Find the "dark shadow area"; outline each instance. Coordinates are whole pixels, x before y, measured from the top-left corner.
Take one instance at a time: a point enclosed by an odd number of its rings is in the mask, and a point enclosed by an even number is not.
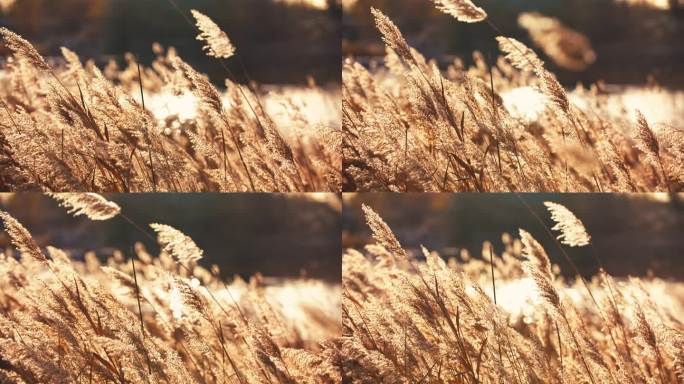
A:
[[[148,224],[155,223],[167,224],[190,236],[204,252],[203,265],[218,264],[226,277],[238,274],[246,278],[256,273],[274,277],[295,277],[304,276],[337,282],[341,280],[340,216],[338,211],[329,204],[304,197],[289,196],[282,194],[119,194],[105,196],[120,205],[123,213],[149,234],[155,236]],[[82,257],[85,251],[95,250],[101,258],[108,257],[115,248],[130,256],[134,242],[142,242],[153,256],[158,253],[158,246],[150,238],[120,217],[104,222],[94,222],[82,217],[74,218],[49,197],[38,194],[25,193],[5,196],[0,200],[0,209],[6,210],[29,230],[41,247],[51,245],[70,251],[73,257]],[[4,232],[0,232],[0,248],[8,247],[8,238]]]
[[[684,195],[669,199],[669,202],[658,201],[645,195],[613,194],[512,194],[359,194],[346,200],[343,212],[343,247],[359,248],[372,240],[361,210],[361,204],[365,203],[375,210],[393,230],[404,247],[417,252],[422,244],[446,257],[457,256],[461,248],[467,248],[472,256],[480,257],[483,241],[492,241],[496,253],[503,250],[501,236],[505,231],[517,238],[519,228],[526,230],[542,243],[553,262],[559,264],[564,273],[569,274],[573,270],[566,263],[553,238],[549,236],[535,214],[550,228],[554,225],[542,202],[549,201],[560,203],[572,211],[584,224],[592,238],[593,247],[573,248],[563,246],[583,274],[590,276],[595,274],[598,267],[592,252],[596,253],[603,261],[608,272],[614,276],[644,276],[651,273],[664,278],[684,279],[682,228],[684,228]]]
[[[598,56],[597,61],[584,72],[570,72],[553,65],[544,55],[549,67],[565,85],[573,86],[579,81],[586,85],[600,80],[614,84],[644,84],[652,80],[668,88],[684,88],[684,75],[680,64],[684,59],[684,47],[681,43],[681,37],[684,33],[684,3],[677,0],[670,1],[670,9],[655,8],[644,5],[630,5],[614,0],[525,0],[517,1],[475,0],[476,4],[486,10],[492,23],[505,35],[519,39],[529,46],[533,46],[526,31],[517,25],[517,17],[522,12],[539,12],[545,15],[557,18],[566,25],[588,36]],[[354,6],[345,9],[343,21],[343,55],[353,55],[359,57],[376,57],[384,53],[384,47],[369,10],[372,5],[389,16],[401,30],[408,42],[428,58],[436,58],[444,67],[458,55],[470,64],[473,51],[480,50],[491,63],[499,54],[495,39],[497,33],[485,23],[469,24],[459,22],[450,16],[437,11],[429,0],[357,0]]]
[[[247,81],[247,75],[259,83],[306,84],[308,76],[321,84],[340,81],[341,65],[340,61],[341,5],[340,0],[330,0],[327,7],[317,8],[300,3],[292,4],[270,0],[19,0],[5,14],[0,9],[0,26],[6,26],[30,41],[46,56],[58,56],[60,46],[66,46],[79,54],[82,59],[94,59],[99,65],[111,58],[121,61],[124,53],[132,52],[147,64],[153,59],[152,46],[154,42],[177,48],[180,56],[197,68],[219,81],[227,76],[220,64],[203,54],[201,42],[195,40],[196,32],[189,10],[196,9],[212,18],[228,35],[237,49],[238,56],[228,60],[227,64],[240,81]]]

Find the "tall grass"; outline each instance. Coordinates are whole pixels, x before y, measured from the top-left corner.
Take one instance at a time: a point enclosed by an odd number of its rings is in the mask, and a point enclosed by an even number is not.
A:
[[[152,256],[140,243],[126,251],[114,251],[103,261],[90,252],[81,260],[72,259],[68,252],[55,247],[40,248],[27,229],[8,213],[0,211],[0,218],[18,253],[7,248],[0,256],[0,383],[339,383],[340,379],[334,342],[339,335],[339,288],[316,280],[295,279],[276,281],[257,275],[247,282],[237,277],[228,284],[221,278],[218,267],[205,268],[199,265],[203,252],[193,240],[174,228],[158,224],[151,225],[163,250],[158,256]],[[81,213],[99,220],[106,216],[114,221],[125,214],[115,204],[102,199],[77,195],[54,195],[76,215]],[[109,209],[107,215],[102,214],[103,203]]]
[[[486,12],[469,1],[435,1],[437,8],[461,21],[486,23],[499,44],[501,55],[494,64],[491,54],[473,53],[474,65],[468,68],[458,58],[444,71],[412,48],[392,20],[377,9],[371,10],[386,46],[384,69],[369,69],[352,58],[345,58],[343,72],[343,155],[344,190],[412,192],[429,191],[622,191],[680,191],[684,183],[684,132],[679,120],[672,126],[648,121],[639,111],[621,105],[619,114],[614,113],[602,84],[569,92],[562,86],[541,57],[523,43],[507,36],[487,18]],[[532,39],[557,65],[574,70],[581,70],[595,61],[596,57],[587,38],[556,20],[536,13],[520,14],[520,24],[530,32]]]
[[[362,251],[346,250],[343,260],[343,336],[341,341],[343,375],[349,383],[675,383],[684,381],[684,285],[656,279],[616,279],[597,267],[596,276],[589,281],[580,278],[565,280],[544,247],[528,232],[521,229],[517,238],[505,233],[500,242],[483,244],[481,257],[463,251],[459,257],[445,261],[439,255],[424,248],[416,254],[403,249],[385,222],[370,207],[363,207],[375,241]],[[584,248],[591,253],[590,237],[580,220],[562,205],[550,204],[549,209],[558,225],[550,230],[559,232],[559,250],[565,255],[564,244]]]
[[[194,10],[199,40],[204,41],[207,54],[217,59],[226,71],[225,92],[220,90],[204,75],[185,62],[173,48],[153,47],[157,56],[150,67],[143,68],[133,55],[126,56],[126,66],[122,69],[112,60],[106,68],[99,68],[91,61],[83,63],[75,53],[66,48],[62,48],[63,60],[45,60],[27,40],[5,28],[0,29],[0,42],[12,53],[0,70],[0,190],[26,190],[111,192],[212,191],[290,192],[337,191],[341,189],[341,159],[338,127],[310,119],[310,112],[300,107],[296,99],[285,95],[279,103],[285,105],[286,116],[275,117],[263,106],[264,90],[236,83],[230,67],[221,60],[231,59],[236,50],[225,33],[206,15]],[[312,84],[311,89],[321,94],[328,92]],[[314,104],[313,109],[324,109]]]

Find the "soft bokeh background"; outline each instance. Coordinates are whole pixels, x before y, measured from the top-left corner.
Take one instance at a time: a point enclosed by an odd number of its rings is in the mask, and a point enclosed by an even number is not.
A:
[[[544,200],[564,204],[583,221],[591,236],[594,249],[604,262],[608,272],[615,276],[646,276],[650,274],[663,278],[684,279],[684,241],[682,236],[684,225],[684,195],[670,196],[663,194],[642,195],[634,194],[510,194],[346,194],[343,212],[343,248],[358,248],[372,241],[361,208],[364,203],[373,208],[390,226],[404,247],[418,254],[421,244],[445,257],[457,256],[463,247],[476,257],[481,257],[483,241],[492,241],[495,253],[503,250],[501,236],[505,231],[518,238],[518,228],[525,229],[543,244],[552,261],[560,265],[562,272],[569,273],[573,270],[566,264],[555,243],[521,199],[542,219],[547,227],[552,227],[553,223],[543,204]],[[590,247],[572,249],[565,247],[582,273],[589,276],[596,274],[597,266]]]
[[[204,265],[218,264],[226,278],[236,274],[248,277],[258,272],[268,277],[295,277],[304,276],[338,283],[341,278],[340,227],[340,198],[333,194],[180,194],[117,194],[104,196],[120,205],[124,214],[154,236],[147,224],[155,222],[170,225],[190,236],[205,253]],[[73,257],[81,258],[86,251],[95,250],[100,257],[108,257],[115,248],[130,256],[134,242],[142,242],[153,255],[157,254],[159,246],[144,234],[119,217],[105,222],[94,222],[82,217],[73,218],[51,198],[40,194],[23,193],[19,194],[0,194],[0,209],[7,211],[24,225],[32,234],[40,246],[52,245],[70,251]],[[0,249],[8,247],[8,239],[5,233],[0,231]]]
[[[341,0],[71,0],[0,0],[0,26],[6,26],[35,44],[43,55],[59,56],[59,47],[65,46],[78,53],[83,58],[93,58],[99,63],[105,63],[110,58],[121,60],[124,52],[132,52],[148,63],[153,57],[151,49],[153,43],[158,42],[165,46],[175,46],[182,57],[204,72],[220,81],[226,74],[218,63],[202,53],[202,43],[195,40],[196,30],[171,3],[174,2],[189,18],[191,9],[197,9],[214,19],[227,33],[237,48],[239,58],[231,58],[227,63],[242,82],[247,79],[243,67],[247,68],[248,77],[260,83],[306,84],[310,78],[321,84],[340,82],[340,38]]]
[[[527,11],[534,11],[560,19],[566,25],[588,35],[598,56],[596,63],[583,72],[572,72],[563,70],[549,63],[549,67],[565,85],[572,86],[581,81],[586,85],[599,80],[614,84],[642,84],[655,81],[667,87],[684,88],[684,73],[681,69],[681,63],[684,59],[684,45],[680,43],[684,32],[684,2],[680,0],[523,0],[516,1],[474,0],[488,12],[490,20],[506,35],[517,38],[532,47],[531,42],[526,32],[517,25],[517,14]],[[491,55],[491,63],[498,54],[494,32],[486,23],[470,24],[460,23],[453,18],[436,10],[430,0],[345,0],[343,24],[343,54],[356,56],[362,60],[384,54],[384,46],[374,25],[370,11],[371,6],[378,8],[390,17],[403,32],[409,43],[429,58],[437,58],[443,65],[451,62],[455,56],[460,56],[468,62],[474,50],[479,50],[487,57]]]

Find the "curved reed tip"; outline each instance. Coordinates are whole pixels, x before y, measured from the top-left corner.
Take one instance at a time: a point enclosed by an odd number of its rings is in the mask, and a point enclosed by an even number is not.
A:
[[[652,155],[657,156],[660,151],[660,146],[657,138],[654,132],[651,128],[645,116],[638,110],[636,110],[638,132],[637,132],[640,143],[641,149]]]
[[[206,42],[208,44],[203,49],[207,51],[207,55],[213,57],[227,59],[233,56],[236,50],[227,35],[212,19],[198,11],[193,9],[191,12],[196,21],[196,26],[200,29],[201,33],[197,36],[197,40]]]
[[[38,52],[33,45],[19,35],[2,26],[0,29],[0,42],[16,56],[25,60],[34,66],[42,70],[50,70],[49,66],[44,59]]]
[[[506,59],[510,61],[513,66],[521,70],[537,73],[543,70],[544,64],[543,62],[534,51],[521,42],[513,38],[502,36],[497,36],[496,39],[499,44],[500,50],[506,54]]]
[[[158,234],[158,241],[165,251],[171,254],[178,263],[185,265],[198,261],[203,258],[203,252],[195,243],[191,238],[180,231],[168,225],[154,223],[149,226]]]
[[[590,244],[591,238],[581,220],[580,220],[568,209],[563,205],[546,201],[544,204],[550,213],[552,218],[556,224],[552,229],[556,231],[560,231],[560,235],[557,237],[562,243],[572,247],[581,247]]]
[[[371,7],[371,12],[375,20],[376,27],[382,35],[383,40],[387,46],[393,50],[403,59],[410,62],[413,62],[413,58],[411,52],[410,47],[399,29],[390,18],[377,8]]]
[[[115,217],[121,212],[121,208],[115,203],[107,200],[99,194],[93,193],[47,193],[61,204],[60,206],[67,208],[68,212],[74,216],[84,215],[92,220],[99,221],[104,221]]]
[[[437,9],[456,18],[459,21],[469,23],[474,23],[483,21],[488,17],[487,13],[482,8],[478,7],[470,0],[433,0]]]
[[[362,208],[365,215],[366,221],[372,232],[375,240],[395,257],[402,259],[407,258],[406,253],[391,229],[375,211],[367,205],[363,203]]]
[[[0,221],[3,222],[5,230],[9,236],[13,245],[24,255],[28,255],[41,262],[47,262],[47,259],[38,246],[27,229],[17,220],[7,212],[0,210]]]

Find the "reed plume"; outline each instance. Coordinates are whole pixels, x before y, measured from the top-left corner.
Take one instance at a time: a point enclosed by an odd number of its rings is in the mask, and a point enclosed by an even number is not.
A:
[[[113,218],[120,214],[121,208],[115,203],[107,200],[99,194],[93,193],[47,193],[61,204],[60,206],[67,208],[68,212],[74,216],[84,215],[92,220],[103,221]]]
[[[415,61],[411,53],[409,46],[398,27],[392,22],[393,21],[378,9],[372,7],[371,12],[375,20],[376,26],[382,35],[383,40],[387,46],[393,50],[404,60],[411,63]]]
[[[343,255],[343,318],[344,332],[339,345],[341,369],[345,383],[490,383],[638,383],[642,382],[675,383],[681,375],[684,330],[680,321],[684,307],[667,305],[670,300],[680,301],[683,283],[650,278],[644,281],[624,279],[606,285],[595,279],[588,283],[597,296],[619,309],[607,320],[589,292],[580,289],[578,281],[553,276],[549,255],[528,231],[520,230],[520,239],[503,234],[500,257],[492,257],[492,242],[484,242],[481,254],[470,258],[464,250],[459,256],[444,260],[438,253],[420,249],[382,250],[393,258],[407,253],[412,263],[388,263],[378,256],[378,248],[366,247],[361,251],[350,249]],[[378,231],[379,216],[368,222],[373,233],[391,231],[383,225]],[[634,315],[631,326],[622,323],[623,314]],[[363,207],[367,217],[371,208]],[[634,294],[631,302],[623,299]]]
[[[371,230],[372,230],[374,239],[388,251],[392,254],[399,257],[401,259],[405,259],[405,253],[401,245],[390,228],[378,214],[370,207],[364,204],[362,208],[365,215],[366,221]]]
[[[13,254],[12,249],[0,249],[0,383],[43,383],[47,384],[124,382],[133,384],[172,383],[254,384],[259,383],[309,383],[336,384],[342,382],[334,340],[340,335],[339,304],[341,291],[338,286],[313,279],[272,279],[255,276],[246,282],[237,276],[229,282],[220,279],[217,266],[192,265],[192,271],[179,269],[168,252],[152,257],[140,243],[135,245],[133,254],[107,250],[98,256],[91,252],[82,257],[54,247],[47,247],[52,261],[47,261],[27,230],[6,212],[0,212],[0,218],[19,254]],[[176,230],[159,226],[160,238],[171,243],[172,252],[184,252],[178,259],[197,259],[197,250]],[[280,368],[273,372],[265,362],[273,362]],[[251,341],[259,338],[259,346]]]
[[[636,112],[637,120],[637,133],[639,141],[639,144],[642,150],[649,155],[649,157],[655,160],[659,157],[660,149],[659,142],[656,135],[649,125],[645,117],[641,112],[637,110]]]
[[[518,69],[536,73],[541,73],[544,64],[534,51],[521,42],[513,38],[501,36],[497,36],[496,39],[499,44],[500,50],[506,54],[506,58]]]
[[[535,264],[537,269],[547,276],[548,280],[553,282],[553,274],[550,260],[546,252],[540,243],[528,232],[520,228],[519,232],[521,241],[523,246],[522,251],[522,255],[526,257],[529,262]]]
[[[186,266],[201,260],[203,256],[203,252],[195,243],[191,238],[180,231],[170,226],[161,224],[154,223],[149,226],[157,233],[159,243],[162,245],[164,250],[172,255],[176,261]]]
[[[386,48],[383,66],[368,66],[352,57],[346,57],[343,64],[342,139],[344,190],[348,192],[558,192],[626,192],[681,191],[684,183],[682,146],[684,135],[675,107],[669,112],[668,123],[659,124],[657,132],[659,159],[654,156],[653,136],[638,122],[641,133],[633,134],[632,124],[622,110],[633,109],[621,94],[634,92],[646,100],[651,95],[673,105],[678,104],[679,95],[659,87],[648,87],[637,90],[604,90],[601,81],[586,88],[583,84],[570,89],[551,71],[542,57],[520,40],[507,37],[491,22],[484,19],[496,33],[501,56],[487,60],[482,52],[474,50],[472,66],[459,57],[444,68],[409,45],[399,28],[382,10],[371,8],[371,13]],[[555,65],[575,70],[588,65],[596,58],[589,41],[556,20],[537,14],[522,14],[520,20],[530,31],[533,41]],[[471,9],[472,2],[432,1],[439,10],[458,15],[461,9]]]
[[[154,46],[155,59],[149,67],[143,67],[132,54],[124,54],[124,66],[113,60],[101,68],[89,61],[83,63],[76,53],[64,47],[61,51],[63,58],[48,63],[30,43],[4,27],[0,32],[0,46],[7,46],[10,58],[0,61],[0,191],[105,192],[199,192],[216,191],[289,192],[340,191],[342,186],[339,124],[341,112],[332,101],[339,96],[339,87],[313,85],[307,88],[278,86],[266,92],[258,87],[245,86],[226,79],[224,92],[182,59],[173,47]],[[194,10],[201,41],[209,55],[223,59],[231,57],[236,51],[226,34],[207,16]]]
[[[487,13],[482,8],[478,7],[469,0],[433,0],[437,9],[441,10],[443,12],[452,16],[461,22],[474,23],[482,21],[487,18]]]
[[[543,203],[551,214],[552,219],[556,224],[552,229],[560,232],[557,238],[564,244],[574,247],[582,247],[590,244],[591,237],[587,232],[585,227],[581,220],[576,217],[572,212],[563,205],[548,201]]]
[[[523,12],[518,17],[518,21],[519,25],[527,30],[536,46],[542,49],[547,56],[556,64],[566,69],[574,71],[583,71],[596,61],[596,55],[587,36],[564,25],[558,19],[542,15],[536,12]]]
[[[235,53],[235,48],[226,33],[209,17],[196,10],[192,10],[191,12],[196,21],[196,26],[200,29],[201,33],[197,37],[198,40],[206,42],[206,46],[204,48],[209,56],[225,59],[232,57]]]
[[[5,230],[10,237],[13,245],[23,254],[30,256],[34,259],[41,262],[47,262],[47,259],[27,229],[17,220],[8,213],[0,210],[0,218],[4,225]]]
[[[15,33],[4,27],[0,27],[0,32],[1,42],[12,52],[19,58],[24,59],[33,66],[41,70],[49,71],[50,67],[43,58],[33,46],[32,44]]]

